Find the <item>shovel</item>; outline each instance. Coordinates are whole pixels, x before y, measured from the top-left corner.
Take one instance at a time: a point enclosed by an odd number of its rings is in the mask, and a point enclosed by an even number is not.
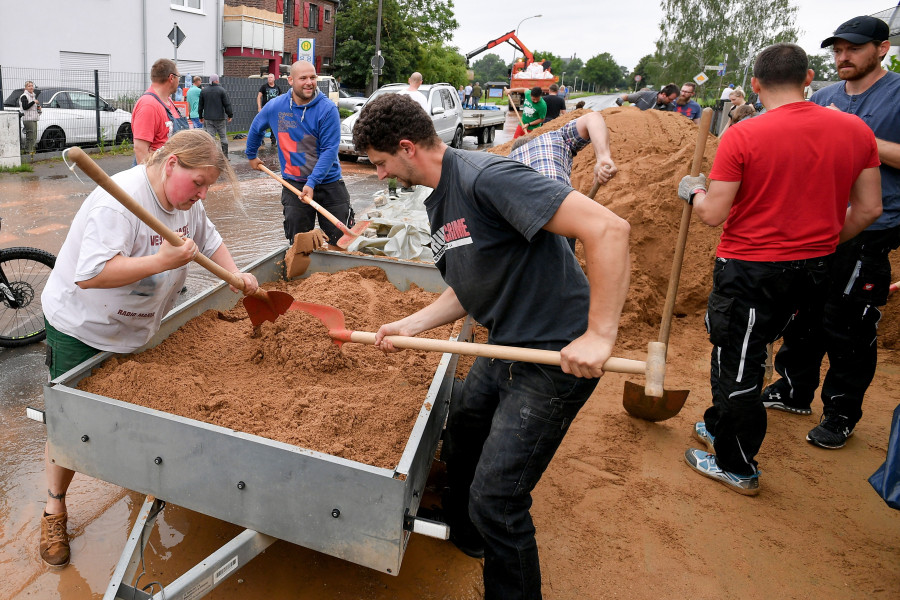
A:
[[[667,348],[690,221],[692,213],[692,206],[685,202],[671,271],[658,341],[649,343],[647,359],[648,369],[659,370],[659,374],[647,379],[647,384],[644,389],[634,383],[626,382],[623,394],[623,405],[626,411],[633,416],[650,421],[661,421],[675,416],[682,409],[690,390],[664,391],[662,384],[665,374]],[[702,112],[691,170],[691,176],[698,176],[701,168],[713,110],[707,107]],[[655,382],[660,382],[658,388]]]
[[[349,246],[352,241],[360,236],[364,230],[369,227],[371,221],[360,221],[356,223],[352,229],[349,228],[326,209],[292,185],[260,163],[258,168],[274,179],[278,181],[286,188],[293,192],[302,201],[310,205],[336,227],[344,234],[339,240],[337,244],[340,248],[345,249]]]
[[[560,366],[560,353],[556,351],[498,345],[463,342],[404,336],[389,336],[385,338],[398,348],[449,353]],[[374,345],[376,334],[371,332],[354,331],[346,329],[344,315],[340,310],[332,306],[296,301],[291,305],[291,310],[300,310],[306,312],[319,319],[326,327],[335,344],[339,346],[346,342]],[[634,374],[647,374],[647,363],[642,361],[612,357],[603,364],[603,371]]]
[[[67,155],[87,175],[150,228],[174,246],[181,246],[184,242],[181,237],[167,227],[136,201],[116,183],[79,147],[72,147],[66,151]],[[273,321],[286,312],[294,301],[293,297],[287,293],[276,291],[267,292],[259,287],[252,295],[247,295],[242,299],[253,327],[258,327],[263,321]],[[230,272],[199,252],[193,260],[236,288],[244,290],[244,282],[242,278]]]

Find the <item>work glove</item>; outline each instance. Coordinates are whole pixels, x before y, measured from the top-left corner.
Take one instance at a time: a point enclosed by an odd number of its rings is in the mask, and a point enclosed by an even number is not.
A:
[[[623,100],[621,97],[617,97],[615,100],[615,102],[618,106],[622,106],[623,104]]]
[[[679,184],[678,191],[678,196],[689,204],[693,204],[694,195],[700,191],[706,192],[706,176],[702,173],[697,177],[693,177],[688,175],[683,178]]]

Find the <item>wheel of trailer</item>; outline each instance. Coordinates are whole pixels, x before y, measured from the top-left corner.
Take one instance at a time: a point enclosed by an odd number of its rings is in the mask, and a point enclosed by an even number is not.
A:
[[[486,135],[485,136],[485,143],[489,144],[493,142],[495,138],[495,129],[493,126],[488,128],[485,131]]]
[[[358,157],[352,154],[340,153],[338,155],[340,161],[356,162]]]
[[[130,123],[123,123],[118,129],[116,136],[116,144],[119,145],[123,144],[124,142],[133,143],[133,138],[132,131]]]
[[[46,336],[44,317],[41,301],[41,295],[57,259],[53,254],[36,248],[14,247],[0,250],[0,347],[17,347],[43,340]]]
[[[66,136],[64,131],[58,126],[52,126],[45,130],[41,137],[40,144],[40,148],[44,150],[60,151],[66,148]]]
[[[460,126],[456,131],[453,139],[451,142],[451,147],[458,149],[462,147],[463,141],[463,130]]]
[[[477,135],[477,139],[478,145],[482,145],[486,143],[486,133],[488,129],[489,128],[481,128],[480,130],[479,128]]]

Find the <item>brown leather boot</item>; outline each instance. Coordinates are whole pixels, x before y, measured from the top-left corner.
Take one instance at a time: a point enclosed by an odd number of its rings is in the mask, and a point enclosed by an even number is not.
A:
[[[41,558],[50,568],[61,568],[67,566],[70,560],[70,552],[69,539],[67,533],[67,513],[49,515],[45,513],[41,520],[41,537],[39,549]]]

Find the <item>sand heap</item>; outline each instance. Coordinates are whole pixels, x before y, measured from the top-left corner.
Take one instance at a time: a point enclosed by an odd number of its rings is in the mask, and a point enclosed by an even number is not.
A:
[[[641,111],[632,107],[614,107],[602,111],[609,131],[612,156],[619,170],[615,178],[599,190],[595,199],[630,223],[632,258],[631,284],[620,327],[619,347],[630,349],[643,349],[647,341],[657,338],[683,206],[677,195],[678,182],[689,172],[697,137],[697,127],[680,114],[660,111]],[[691,222],[675,309],[675,315],[703,314],[711,285],[712,265],[722,228],[707,227],[694,216]],[[900,348],[900,292],[888,302],[880,328],[880,339],[883,347]],[[597,160],[590,144],[575,157],[572,176],[573,187],[586,194],[591,187],[593,166]],[[541,130],[555,130],[590,110],[571,111],[546,124]],[[718,144],[717,138],[709,136],[701,172],[709,174]],[[900,252],[894,252],[892,258],[894,279],[900,278]],[[511,152],[512,141],[488,151],[505,156]]]
[[[432,379],[441,354],[406,350],[388,356],[370,346],[346,343],[341,350],[332,343],[324,324],[302,311],[290,311],[273,322],[266,322],[254,333],[242,304],[227,312],[211,310],[188,322],[160,345],[139,355],[112,359],[78,385],[80,389],[151,408],[380,467],[396,467]],[[388,282],[382,269],[363,267],[334,274],[317,273],[301,281],[263,286],[270,290],[277,287],[304,301],[332,305],[343,311],[350,329],[368,331],[417,311],[437,296],[414,287],[404,294]],[[427,332],[429,337],[448,339],[450,326]]]

